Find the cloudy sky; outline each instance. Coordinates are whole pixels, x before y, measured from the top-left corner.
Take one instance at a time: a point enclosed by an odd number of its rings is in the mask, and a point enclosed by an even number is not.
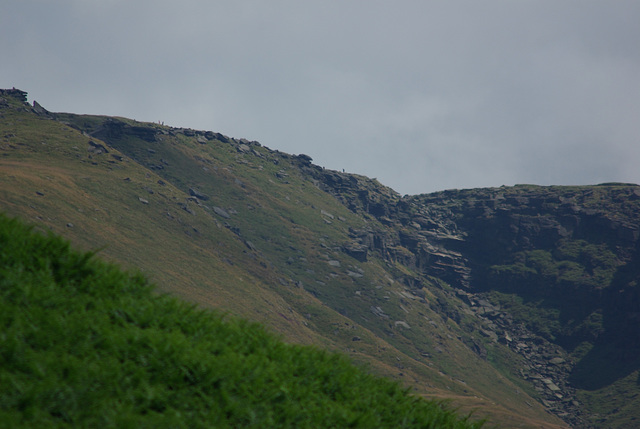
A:
[[[640,1],[540,0],[385,0],[250,0],[6,0],[0,14],[0,88],[20,87],[48,110],[113,115],[211,131],[258,141],[272,149],[310,155],[319,166],[371,176],[401,193],[413,194],[448,189],[522,184],[592,184],[611,181],[640,182]]]

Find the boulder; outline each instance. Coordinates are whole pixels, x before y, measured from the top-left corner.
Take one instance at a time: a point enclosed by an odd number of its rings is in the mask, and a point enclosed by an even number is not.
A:
[[[89,148],[87,149],[89,153],[96,154],[109,153],[109,152],[104,145],[95,142],[91,140],[89,141],[88,142]]]
[[[343,246],[343,251],[348,255],[361,262],[366,262],[368,255],[368,250],[367,246],[361,243],[356,242],[352,242],[347,244]]]
[[[48,111],[44,108],[38,103],[34,99],[33,104],[33,109],[32,107],[33,112],[41,116],[50,116],[50,112]]]
[[[206,195],[193,188],[190,188],[189,190],[189,194],[192,196],[205,201],[209,199],[209,196]]]
[[[305,165],[310,165],[312,161],[312,159],[309,155],[303,154],[299,154],[298,157],[297,157],[300,162]]]
[[[395,327],[402,327],[406,329],[411,329],[410,325],[407,322],[403,321],[395,321],[394,324]]]
[[[257,249],[254,244],[250,241],[249,240],[245,240],[244,243],[247,247],[248,248],[253,251],[257,251]]]
[[[362,278],[363,276],[363,274],[349,270],[347,270],[347,275],[353,278]]]
[[[215,213],[224,218],[228,219],[231,217],[229,213],[227,211],[220,207],[214,206],[213,209]]]

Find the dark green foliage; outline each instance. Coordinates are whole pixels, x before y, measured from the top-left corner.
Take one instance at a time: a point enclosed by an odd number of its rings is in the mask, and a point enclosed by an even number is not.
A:
[[[310,427],[385,427],[456,428],[479,427],[483,424],[462,419],[439,404],[414,397],[396,383],[374,377],[355,367],[344,357],[314,348],[285,344],[255,324],[202,311],[169,297],[154,295],[151,287],[142,276],[127,274],[86,254],[73,251],[66,242],[56,237],[38,234],[14,220],[0,216],[0,422],[12,427]]]

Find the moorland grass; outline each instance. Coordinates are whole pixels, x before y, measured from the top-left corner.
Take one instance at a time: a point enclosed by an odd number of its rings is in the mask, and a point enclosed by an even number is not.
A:
[[[352,365],[346,357],[312,347],[286,344],[257,324],[198,309],[174,298],[154,294],[152,285],[142,276],[121,271],[118,267],[99,261],[93,254],[74,251],[62,238],[38,233],[16,220],[0,214],[0,424],[9,427],[303,427],[357,427],[476,428],[483,424],[459,416],[439,403],[412,396],[397,383],[371,375]]]

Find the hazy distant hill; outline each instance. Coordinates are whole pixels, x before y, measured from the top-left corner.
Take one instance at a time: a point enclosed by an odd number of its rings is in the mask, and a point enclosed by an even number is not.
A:
[[[309,156],[285,154],[252,142],[209,131],[182,129],[112,117],[51,113],[38,105],[26,105],[23,94],[5,90],[0,96],[0,209],[56,232],[85,249],[99,249],[100,256],[143,271],[164,291],[206,307],[214,307],[264,324],[292,342],[314,344],[344,353],[371,371],[398,380],[426,397],[449,398],[464,411],[473,410],[507,427],[563,427],[566,423],[579,427],[629,427],[640,414],[637,349],[639,345],[638,252],[640,187],[624,184],[572,187],[543,187],[528,185],[490,189],[458,190],[404,197],[370,178],[318,168]]]

